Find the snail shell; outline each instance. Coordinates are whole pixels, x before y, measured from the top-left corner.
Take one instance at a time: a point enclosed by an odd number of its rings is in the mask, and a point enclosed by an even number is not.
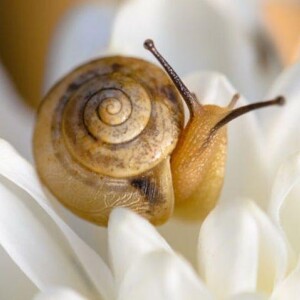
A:
[[[173,212],[174,198],[169,158],[177,142],[183,127],[183,112],[182,101],[176,89],[167,75],[161,69],[150,63],[136,58],[116,57],[109,57],[94,61],[80,67],[59,82],[44,99],[39,110],[34,137],[34,153],[38,172],[42,181],[55,196],[67,207],[78,215],[97,224],[106,226],[111,209],[117,206],[128,207],[149,219],[154,224],[163,223]]]

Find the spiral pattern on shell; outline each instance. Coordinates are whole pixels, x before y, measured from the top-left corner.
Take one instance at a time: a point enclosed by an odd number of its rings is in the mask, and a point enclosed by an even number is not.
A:
[[[83,65],[61,80],[48,94],[43,101],[39,110],[34,138],[34,153],[38,171],[42,180],[58,199],[78,214],[97,223],[104,223],[106,212],[116,205],[125,206],[134,206],[136,210],[142,210],[142,214],[150,214],[154,202],[146,195],[137,177],[146,178],[151,187],[163,185],[166,179],[171,180],[170,172],[161,170],[161,166],[169,166],[166,162],[176,145],[180,133],[183,127],[183,110],[180,96],[168,77],[161,69],[150,63],[139,59],[120,57],[108,57]],[[169,188],[164,188],[163,193],[157,194],[155,187],[156,201],[164,201],[166,192],[173,193]],[[137,192],[143,200],[144,205],[138,205],[132,200]],[[152,175],[165,174],[165,179],[152,180]],[[99,204],[100,198],[103,203]]]
[[[119,67],[118,71],[103,74],[98,70],[85,82],[81,83],[79,87],[75,89],[71,86],[62,101],[58,103],[53,122],[53,141],[62,140],[68,151],[74,159],[90,170],[108,176],[120,178],[137,175],[152,168],[168,155],[175,146],[179,132],[178,120],[174,119],[174,113],[168,100],[161,95],[157,95],[160,91],[147,87],[140,76],[133,76],[137,71],[125,75]]]

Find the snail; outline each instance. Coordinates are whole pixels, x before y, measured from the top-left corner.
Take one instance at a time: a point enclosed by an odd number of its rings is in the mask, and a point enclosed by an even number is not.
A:
[[[239,95],[235,95],[227,107],[221,107],[214,105],[201,105],[194,94],[190,92],[172,68],[157,50],[152,40],[146,40],[144,45],[162,65],[163,69],[149,62],[137,58],[117,56],[102,58],[88,63],[74,70],[54,86],[44,98],[39,108],[34,135],[34,155],[38,174],[42,182],[61,203],[80,217],[102,226],[106,226],[111,210],[118,206],[129,208],[142,215],[155,225],[163,224],[174,213],[178,216],[187,220],[202,220],[216,204],[222,187],[225,167],[227,137],[225,124],[249,111],[272,105],[282,105],[285,99],[281,96],[269,101],[260,102],[234,109]],[[190,119],[184,128],[183,100],[190,111]]]

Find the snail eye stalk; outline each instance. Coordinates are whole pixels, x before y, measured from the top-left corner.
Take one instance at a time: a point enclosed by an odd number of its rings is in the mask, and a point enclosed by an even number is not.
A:
[[[284,105],[286,101],[284,97],[283,96],[279,96],[269,101],[264,101],[251,104],[234,109],[231,111],[222,119],[214,126],[213,131],[217,130],[231,121],[251,111],[270,106],[275,106],[273,105],[282,106]],[[231,101],[228,107],[232,107],[238,99],[239,98],[238,94],[236,94]]]
[[[235,93],[227,107],[230,109],[233,109],[240,98],[240,94],[236,93],[236,95]]]
[[[193,116],[196,108],[203,109],[201,104],[197,100],[194,94],[189,91],[189,90],[175,71],[166,60],[160,53],[155,46],[154,41],[148,38],[144,43],[144,47],[152,53],[160,63],[163,67],[171,79],[183,98],[187,105],[192,116]],[[254,110],[269,106],[278,105],[284,105],[286,99],[282,96],[279,96],[274,99],[269,101],[255,103],[242,107],[232,110],[231,111],[228,115],[218,122],[214,128],[214,131],[225,125],[232,120],[244,114]],[[233,109],[233,108],[241,96],[239,94],[235,94],[230,102],[228,106],[229,109]]]
[[[153,41],[154,40],[148,39],[144,42],[144,47],[152,53],[160,63],[163,67],[171,79],[183,98],[186,103],[191,114],[193,117],[195,109],[198,108],[202,109],[201,103],[197,102],[197,101],[194,94],[189,91],[189,90],[175,71],[166,60],[159,52],[155,46],[155,45]]]

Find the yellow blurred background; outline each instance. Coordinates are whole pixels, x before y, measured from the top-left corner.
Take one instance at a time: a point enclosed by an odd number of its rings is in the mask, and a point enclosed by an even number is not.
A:
[[[47,55],[48,47],[55,27],[65,12],[73,6],[85,1],[79,0],[0,0],[0,58],[21,94],[31,105],[35,106],[39,103],[41,95],[41,91],[44,75],[45,62]],[[292,4],[290,1],[284,2],[273,1],[263,8],[267,27],[272,36],[284,63],[288,64],[295,59],[299,52],[300,38],[300,13],[299,4]]]
[[[0,56],[4,65],[9,72],[18,89],[26,100],[32,105],[36,105],[39,101],[44,74],[45,61],[50,40],[56,24],[66,11],[66,10],[75,5],[81,0],[0,0]]]

